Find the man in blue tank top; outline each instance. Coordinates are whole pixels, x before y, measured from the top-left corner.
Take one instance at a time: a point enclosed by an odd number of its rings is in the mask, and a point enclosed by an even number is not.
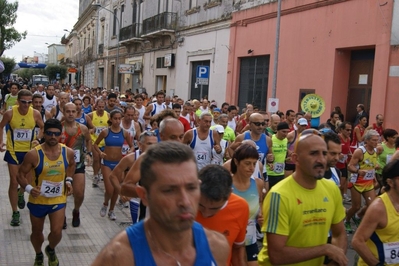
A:
[[[92,265],[141,265],[145,266],[158,265],[225,265],[229,251],[229,246],[225,237],[219,233],[205,229],[199,224],[194,221],[198,208],[200,193],[196,160],[192,151],[188,146],[175,142],[166,141],[151,146],[144,155],[140,166],[141,174],[141,186],[136,187],[137,192],[142,201],[151,211],[150,217],[128,228],[116,236],[99,254]]]

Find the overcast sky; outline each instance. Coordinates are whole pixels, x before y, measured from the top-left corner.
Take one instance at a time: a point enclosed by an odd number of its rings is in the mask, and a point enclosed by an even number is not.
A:
[[[18,15],[17,20],[14,26],[18,31],[22,32],[26,30],[28,33],[26,38],[11,48],[11,49],[4,52],[3,56],[15,58],[16,62],[20,62],[22,60],[22,56],[33,56],[34,52],[49,54],[46,42],[50,44],[60,44],[61,37],[66,33],[64,29],[72,30],[72,29],[78,18],[78,12],[79,0],[19,0]],[[8,0],[8,2],[16,2],[13,0]]]

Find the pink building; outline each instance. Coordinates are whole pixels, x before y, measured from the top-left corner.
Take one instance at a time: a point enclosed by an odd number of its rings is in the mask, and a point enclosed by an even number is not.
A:
[[[282,0],[277,87],[276,97],[280,100],[279,109],[284,111],[289,109],[300,110],[300,101],[307,93],[315,93],[323,97],[326,103],[326,110],[321,117],[321,122],[325,122],[335,106],[340,106],[347,121],[353,122],[356,115],[356,104],[363,103],[370,116],[370,123],[375,122],[375,116],[380,113],[385,115],[385,126],[398,129],[396,107],[399,102],[399,3],[394,1],[358,0]],[[233,13],[230,40],[230,49],[227,77],[226,102],[238,103],[241,108],[247,103],[253,102],[262,109],[266,109],[267,98],[272,97],[272,84],[276,29],[277,0]]]

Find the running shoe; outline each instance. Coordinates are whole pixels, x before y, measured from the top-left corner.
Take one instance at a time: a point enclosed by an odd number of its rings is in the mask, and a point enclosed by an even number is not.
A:
[[[20,209],[24,209],[25,207],[24,193],[22,193],[20,192],[20,188],[18,188],[18,208]]]
[[[103,181],[103,176],[100,172],[99,174],[99,180],[102,181]]]
[[[59,266],[59,261],[55,253],[55,250],[51,251],[49,251],[49,247],[48,245],[45,249],[45,252],[49,259],[48,261],[48,265],[51,266]]]
[[[93,189],[94,187],[98,187],[99,179],[98,175],[97,175],[93,177],[93,181],[92,185]]]
[[[67,229],[66,216],[64,218],[63,229]]]
[[[44,258],[43,253],[39,253],[41,254],[36,254],[34,265],[35,266],[44,266]]]
[[[107,208],[108,206],[103,205],[100,211],[100,215],[101,217],[105,217],[107,210]]]
[[[350,222],[344,222],[346,232],[348,233],[346,234],[352,234],[353,232]]]
[[[73,216],[72,221],[72,226],[75,227],[79,227],[80,223],[80,215],[79,211],[78,211],[74,209],[72,213]]]
[[[116,216],[114,212],[115,211],[109,211],[108,214],[109,219],[114,220],[116,220]]]
[[[11,226],[19,226],[20,224],[20,215],[19,211],[15,211],[14,213],[13,211],[12,218],[12,219],[10,223]]]
[[[344,202],[348,202],[347,203],[351,202],[351,198],[346,194],[343,195],[344,201]]]
[[[361,220],[361,218],[360,218],[355,215],[352,217],[352,219],[353,221],[357,228],[358,227],[359,227]]]

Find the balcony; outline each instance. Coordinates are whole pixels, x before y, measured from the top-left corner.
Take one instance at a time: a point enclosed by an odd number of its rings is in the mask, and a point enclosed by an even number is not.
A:
[[[138,23],[133,23],[133,24],[123,28],[120,30],[119,41],[122,43],[130,43],[139,42],[144,41],[142,40],[144,39],[140,38],[142,33],[142,24]]]
[[[101,55],[103,54],[104,50],[104,44],[99,44],[98,47],[98,54]]]
[[[175,32],[177,25],[177,13],[165,12],[163,13],[162,13],[144,20],[143,23],[143,33],[142,37],[155,37],[161,35],[173,33]]]

